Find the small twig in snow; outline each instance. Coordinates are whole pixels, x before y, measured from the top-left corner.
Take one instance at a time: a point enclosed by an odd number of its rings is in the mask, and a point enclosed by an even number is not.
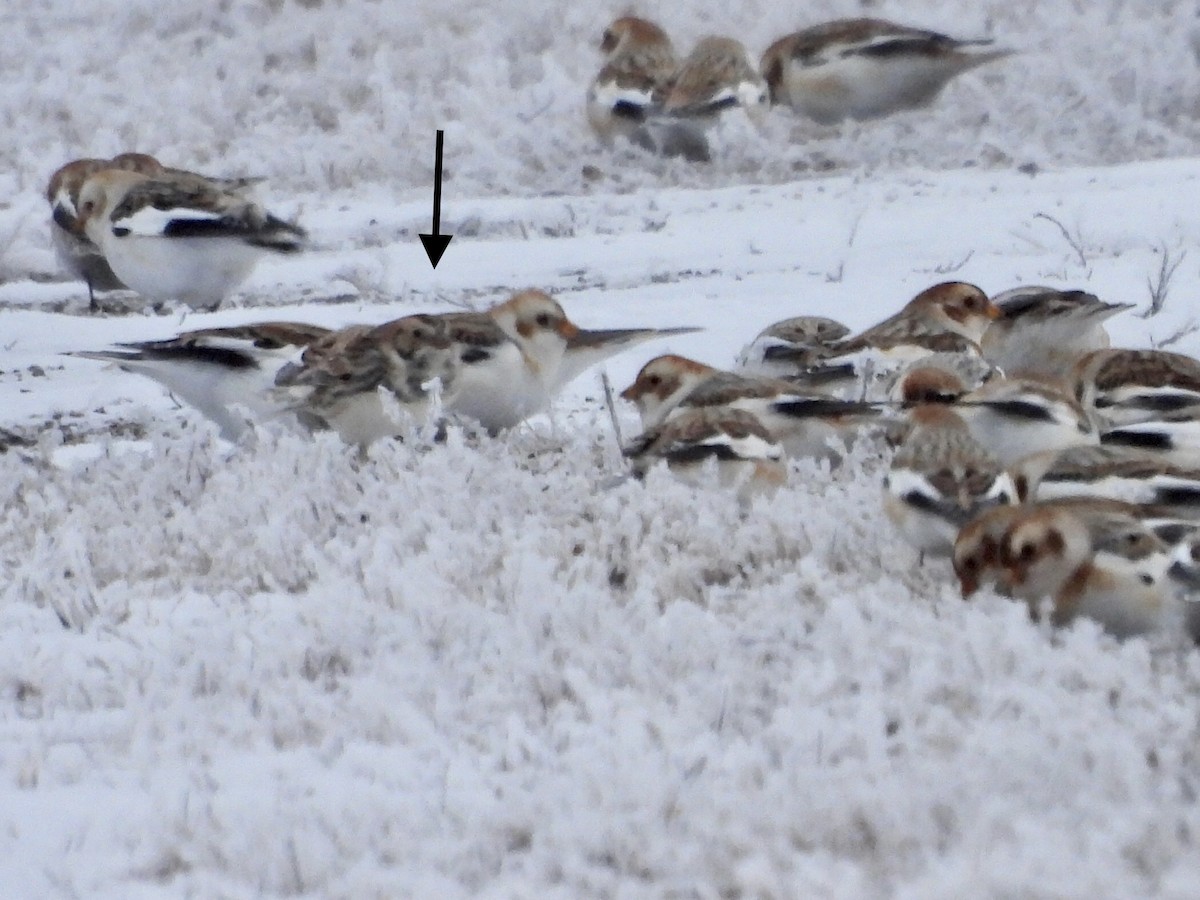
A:
[[[1186,250],[1181,250],[1178,257],[1174,257],[1164,243],[1158,273],[1155,279],[1147,278],[1147,286],[1150,296],[1150,302],[1148,308],[1138,315],[1145,320],[1158,315],[1164,307],[1169,295],[1171,282],[1180,264],[1186,256]]]
[[[967,253],[962,259],[955,263],[949,263],[936,265],[932,269],[922,270],[934,274],[943,275],[957,272],[966,266],[972,258],[975,250],[971,249]]]
[[[618,450],[623,452],[625,445],[615,405],[614,393],[610,379],[606,371],[601,371],[600,376],[606,405],[617,443]]]
[[[1162,349],[1171,346],[1192,335],[1200,331],[1200,325],[1194,318],[1189,321],[1167,337],[1160,341],[1151,341],[1153,349]]]
[[[1040,212],[1035,214],[1034,219],[1043,219],[1051,223],[1057,227],[1063,237],[1079,258],[1080,264],[1086,269],[1088,265],[1088,260],[1085,252],[1082,246],[1082,237],[1078,234],[1074,235],[1065,227],[1061,221],[1045,213]]]
[[[852,222],[848,237],[847,247],[853,247],[860,224],[866,213],[866,208],[860,210]]]

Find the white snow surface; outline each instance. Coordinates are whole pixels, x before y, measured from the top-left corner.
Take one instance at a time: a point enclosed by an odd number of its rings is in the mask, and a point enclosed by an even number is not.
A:
[[[582,326],[703,325],[707,331],[641,346],[605,366],[619,389],[649,357],[669,349],[723,366],[768,322],[810,312],[865,328],[935,281],[961,277],[993,293],[1024,283],[1081,288],[1140,307],[1111,321],[1114,344],[1200,352],[1196,132],[1195,8],[1185,3],[872,3],[866,12],[1022,48],[1021,56],[962,78],[931,111],[839,131],[775,116],[762,134],[733,120],[718,132],[715,163],[694,169],[592,144],[581,111],[599,30],[624,7],[516,3],[62,2],[5,6],[0,106],[9,125],[0,213],[0,897],[426,898],[1195,897],[1200,871],[1200,654],[1179,636],[1114,641],[1088,621],[1055,632],[995,595],[962,602],[946,562],[918,562],[882,515],[879,449],[864,442],[838,470],[794,461],[786,488],[743,506],[731,491],[684,485],[659,468],[641,484],[626,480],[595,376],[579,378],[553,412],[494,440],[465,434],[354,451],[332,438],[266,428],[236,448],[152,382],[63,353],[268,317],[339,325],[491,303],[519,286],[549,288]],[[273,212],[299,215],[316,247],[300,257],[266,260],[222,313],[85,317],[83,286],[61,281],[47,237],[44,179],[62,160],[137,149],[214,173],[269,175],[260,195]],[[796,12],[762,2],[643,5],[686,45],[708,31],[735,30],[756,52],[785,30],[863,8],[817,0]],[[433,130],[447,130],[446,257],[432,271],[415,234],[428,229]],[[1164,260],[1178,261],[1161,314],[1141,319]],[[635,410],[619,408],[623,431],[636,432]]]

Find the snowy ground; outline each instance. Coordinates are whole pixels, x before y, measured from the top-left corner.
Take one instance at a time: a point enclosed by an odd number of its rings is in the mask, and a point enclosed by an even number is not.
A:
[[[935,110],[866,128],[813,129],[776,117],[761,134],[731,123],[712,167],[690,170],[592,146],[578,109],[596,35],[617,9],[521,2],[94,2],[83,12],[60,0],[0,10],[10,45],[0,60],[0,113],[17,139],[0,148],[0,550],[0,897],[375,897],[1195,897],[1200,875],[1200,652],[1166,638],[1115,643],[1087,623],[1050,633],[1000,597],[961,602],[944,563],[924,565],[890,531],[879,507],[879,460],[868,446],[836,473],[797,463],[784,491],[745,510],[726,492],[682,486],[663,474],[610,487],[621,466],[594,375],[580,378],[554,413],[497,440],[377,447],[363,456],[332,440],[268,431],[235,449],[151,383],[62,353],[264,316],[337,324],[494,302],[517,286],[549,288],[582,325],[704,325],[706,332],[636,349],[606,367],[620,388],[650,356],[669,348],[723,366],[767,322],[817,312],[865,327],[939,279],[969,279],[990,292],[1038,282],[1146,305],[1163,261],[1178,262],[1161,315],[1114,319],[1115,343],[1200,352],[1199,160],[1140,160],[1197,154],[1195,8],[1186,2],[980,3],[965,17],[950,0],[806,5],[804,19],[770,1],[645,5],[687,43],[706,31],[738,29],[755,50],[800,23],[864,11],[961,33],[989,32],[1026,54],[961,81]],[[261,267],[227,311],[87,317],[81,286],[61,282],[47,241],[42,183],[61,160],[137,147],[179,164],[271,176],[263,197],[312,229],[316,251]],[[428,227],[433,128],[447,128],[446,229],[458,234],[435,273],[415,236]]]

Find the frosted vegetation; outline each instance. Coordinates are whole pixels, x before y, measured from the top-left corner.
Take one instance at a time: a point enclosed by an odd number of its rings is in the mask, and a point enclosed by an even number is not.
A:
[[[606,423],[577,416],[557,435],[538,428],[473,447],[457,433],[438,448],[382,446],[362,458],[336,441],[264,434],[254,452],[229,453],[194,433],[166,434],[140,453],[118,453],[66,472],[9,454],[0,458],[5,483],[15,486],[1,525],[0,682],[5,685],[3,881],[87,896],[498,896],[863,897],[893,889],[908,896],[1186,896],[1196,880],[1196,715],[1199,657],[1171,644],[1113,643],[1088,622],[1058,635],[1030,624],[1021,606],[995,598],[964,605],[939,569],[913,567],[911,551],[880,525],[877,466],[865,452],[837,475],[800,465],[791,488],[747,511],[727,491],[688,488],[665,475],[596,490],[617,469]]]
[[[994,595],[963,603],[942,563],[919,566],[881,514],[879,448],[866,442],[836,471],[796,461],[786,488],[745,508],[729,492],[686,486],[655,470],[643,485],[627,480],[593,381],[578,385],[554,415],[493,440],[451,430],[448,441],[353,448],[270,428],[234,448],[151,384],[60,353],[264,315],[334,324],[378,320],[422,307],[493,301],[504,286],[550,287],[584,325],[705,324],[710,331],[672,346],[722,365],[771,318],[814,311],[866,326],[932,281],[961,276],[993,291],[1038,280],[1140,303],[1165,254],[1182,261],[1162,318],[1115,320],[1119,343],[1145,344],[1193,326],[1196,166],[1187,164],[1031,178],[1008,171],[1195,155],[1200,135],[1196,5],[1183,2],[832,2],[643,4],[686,47],[703,33],[732,31],[757,53],[782,32],[835,15],[872,14],[967,36],[990,33],[1022,55],[957,80],[932,110],[868,125],[825,129],[777,112],[762,133],[733,117],[716,135],[714,163],[696,168],[596,146],[580,108],[601,28],[624,6],[514,2],[50,2],[1,8],[0,105],[9,140],[0,144],[0,302],[34,308],[0,314],[0,892],[3,897],[726,898],[1194,897],[1200,873],[1200,654],[1172,636],[1116,642],[1087,621],[1056,633]],[[82,318],[49,313],[38,298],[81,300],[81,287],[54,285],[41,189],[60,161],[137,148],[203,171],[268,175],[271,205],[308,223],[320,248],[297,262],[265,266],[228,311],[215,316]],[[428,212],[434,128],[446,128],[448,231],[473,220],[433,274],[412,235]],[[620,388],[644,358],[633,353],[611,369]],[[801,180],[780,190],[686,191]],[[988,170],[938,179],[929,169]]]
[[[662,22],[684,53],[704,33],[729,33],[744,41],[756,58],[771,40],[798,27],[842,15],[876,15],[965,36],[990,35],[1021,54],[957,81],[932,111],[857,128],[822,128],[777,112],[761,135],[740,124],[727,127],[709,168],[670,162],[628,165],[597,149],[581,113],[582,91],[598,67],[598,36],[621,5],[480,0],[394,2],[289,0],[160,3],[156,0],[101,0],[83,5],[56,0],[48,3],[5,5],[0,24],[20,53],[6,53],[0,63],[0,119],[14,137],[0,148],[0,167],[20,190],[39,190],[59,160],[145,147],[178,164],[268,175],[280,189],[352,188],[367,183],[394,191],[428,185],[433,129],[446,128],[447,171],[459,194],[579,192],[592,186],[582,169],[596,167],[602,189],[664,183],[723,185],[736,181],[781,181],[828,168],[1003,166],[1114,162],[1192,153],[1200,136],[1200,21],[1188,0],[1073,2],[923,0],[859,3],[813,0],[800,5],[758,0],[639,4],[637,10]]]

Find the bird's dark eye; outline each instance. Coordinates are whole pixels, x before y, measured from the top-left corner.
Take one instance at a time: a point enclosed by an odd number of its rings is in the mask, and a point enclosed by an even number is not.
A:
[[[656,387],[661,384],[662,380],[660,376],[652,375],[647,379],[647,383],[652,387]]]
[[[1021,548],[1018,554],[1018,559],[1024,562],[1032,561],[1036,554],[1036,549],[1034,545],[1030,544],[1024,544]]]
[[[86,215],[90,214],[95,209],[95,202],[90,200],[84,202],[80,207],[81,214]]]
[[[551,316],[547,313],[541,313],[536,316],[535,321],[539,327],[548,328],[551,324]]]
[[[978,562],[974,557],[970,557],[963,561],[962,566],[963,570],[968,573],[973,573],[980,567]]]

